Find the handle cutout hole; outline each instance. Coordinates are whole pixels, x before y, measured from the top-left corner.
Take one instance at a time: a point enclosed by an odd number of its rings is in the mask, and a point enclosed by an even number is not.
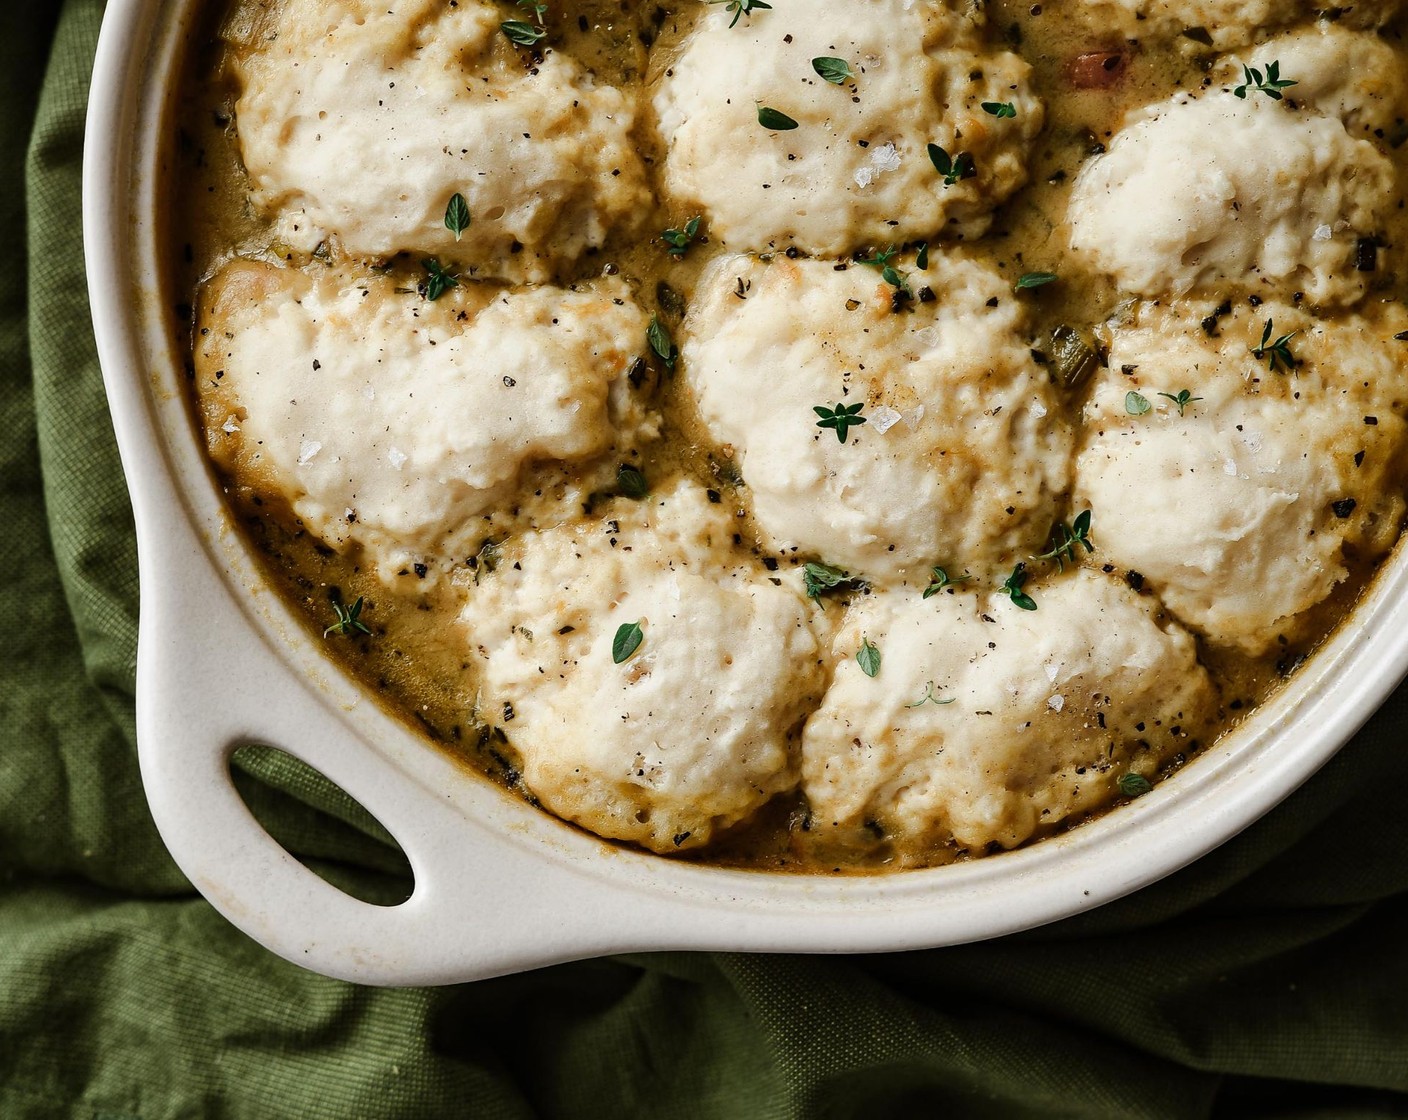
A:
[[[245,744],[234,750],[229,768],[235,788],[255,819],[284,850],[319,877],[358,900],[380,906],[396,906],[408,900],[414,887],[413,869],[398,842],[373,814],[318,770],[283,750],[260,744]]]

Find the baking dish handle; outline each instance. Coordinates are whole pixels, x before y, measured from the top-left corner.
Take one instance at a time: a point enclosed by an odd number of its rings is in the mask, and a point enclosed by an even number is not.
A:
[[[373,984],[443,983],[505,973],[612,949],[607,929],[592,929],[591,915],[604,913],[598,884],[593,904],[579,908],[568,937],[561,914],[586,892],[575,874],[530,854],[407,777],[387,756],[363,742],[271,652],[192,539],[186,556],[168,540],[143,559],[142,588],[161,586],[159,594],[144,594],[138,673],[138,739],[143,780],[156,824],[173,856],[197,889],[236,926],[286,959],[338,978]],[[400,906],[378,906],[353,899],[303,866],[260,827],[234,786],[229,758],[244,743],[263,743],[288,752],[326,775],[379,819],[404,849],[417,881],[412,896]],[[301,729],[298,742],[285,742],[290,727]],[[448,777],[464,779],[445,758]]]

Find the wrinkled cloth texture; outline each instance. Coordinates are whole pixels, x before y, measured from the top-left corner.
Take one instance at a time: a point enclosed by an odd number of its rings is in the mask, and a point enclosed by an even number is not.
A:
[[[229,926],[190,888],[164,850],[147,813],[138,776],[132,723],[137,596],[134,534],[88,323],[79,200],[83,113],[101,3],[9,0],[0,12],[0,214],[11,259],[0,275],[0,809],[0,1117],[166,1120],[193,1117],[997,1117],[1408,1116],[1408,818],[1396,795],[1408,786],[1408,694],[1402,692],[1311,782],[1272,814],[1196,865],[1134,896],[1072,920],[989,943],[900,955],[848,957],[658,954],[578,963],[492,981],[434,990],[372,990],[322,978],[280,961]],[[241,775],[241,788],[279,839],[311,864],[371,896],[406,894],[401,862],[378,829],[329,788],[267,760]]]

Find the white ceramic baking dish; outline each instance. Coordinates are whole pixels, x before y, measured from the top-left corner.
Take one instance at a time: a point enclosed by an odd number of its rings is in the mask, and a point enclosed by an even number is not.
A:
[[[1386,697],[1408,668],[1408,568],[1401,548],[1349,625],[1233,736],[1140,799],[1066,835],[1023,850],[935,870],[862,878],[793,877],[702,868],[608,846],[554,820],[460,769],[383,712],[336,669],[261,578],[223,506],[183,399],[183,360],[173,336],[160,277],[159,184],[178,49],[194,0],[110,0],[99,46],[88,121],[84,192],[89,281],[99,350],[137,522],[142,590],[137,709],[141,770],[155,821],[176,860],[198,889],[237,927],[285,958],[327,974],[374,984],[447,983],[612,952],[660,948],[849,953],[931,947],[990,937],[1069,916],[1135,890],[1198,858],[1275,805],[1326,761]],[[380,907],[355,901],[302,867],[257,825],[232,785],[229,762],[235,748],[250,741],[281,747],[329,776],[378,817],[403,846],[415,874],[414,894],[402,906]]]

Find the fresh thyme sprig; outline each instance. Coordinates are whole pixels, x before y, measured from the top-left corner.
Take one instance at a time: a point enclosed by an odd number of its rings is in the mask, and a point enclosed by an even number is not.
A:
[[[1127,773],[1118,780],[1118,786],[1122,794],[1132,798],[1141,796],[1151,791],[1153,785],[1144,777],[1136,773]]]
[[[1246,99],[1249,89],[1265,94],[1273,100],[1282,101],[1284,94],[1280,91],[1300,83],[1294,80],[1281,79],[1279,71],[1279,60],[1272,60],[1266,67],[1264,76],[1262,70],[1243,64],[1245,82],[1232,91],[1238,98]]]
[[[1031,596],[1024,592],[1023,588],[1029,577],[1025,563],[1018,562],[1011,574],[1001,587],[1000,591],[1010,596],[1014,604],[1021,609],[1029,611],[1034,611],[1038,609],[1035,601]]]
[[[425,299],[431,302],[436,301],[451,288],[457,287],[459,282],[456,276],[444,268],[438,260],[429,258],[421,261],[422,267],[427,271],[427,277],[419,286],[419,290]]]
[[[893,246],[883,251],[878,251],[872,256],[858,259],[858,263],[875,268],[880,271],[883,279],[898,290],[911,295],[906,275],[888,262],[899,253]],[[927,267],[927,242],[920,251],[924,262],[918,266],[922,269]]]
[[[952,186],[963,180],[974,177],[977,173],[974,158],[969,152],[961,152],[952,156],[941,146],[929,142],[927,146],[928,154],[936,169],[943,178],[945,187]]]
[[[701,224],[701,217],[696,216],[685,223],[683,229],[668,228],[662,232],[660,239],[666,243],[669,247],[667,251],[669,255],[678,259],[683,258],[696,238]]]
[[[1014,285],[1017,291],[1035,289],[1059,281],[1059,276],[1051,272],[1030,272],[1022,275]]]
[[[816,427],[835,430],[838,439],[842,444],[846,443],[849,428],[867,423],[868,419],[860,414],[864,406],[864,401],[848,406],[838,401],[834,409],[823,406],[813,406],[813,411],[821,418],[816,423]]]
[[[1253,356],[1258,360],[1266,359],[1270,372],[1289,372],[1293,370],[1297,362],[1290,348],[1290,342],[1299,332],[1295,331],[1279,336],[1273,340],[1274,326],[1274,319],[1268,318],[1265,324],[1260,344],[1252,350]]]
[[[803,567],[804,589],[808,597],[819,602],[822,594],[849,585],[861,585],[861,581],[844,570],[820,563],[808,562]]]
[[[934,694],[935,683],[931,680],[927,682],[925,694],[916,702],[904,705],[907,708],[918,708],[929,702],[939,706],[955,703],[956,697],[952,697],[941,699]]]
[[[1182,389],[1176,394],[1161,392],[1157,395],[1169,399],[1177,407],[1180,418],[1184,415],[1186,407],[1191,404],[1203,400],[1203,398],[1192,396],[1190,390]]]
[[[931,581],[922,594],[922,599],[927,599],[939,593],[949,586],[953,586],[970,580],[974,578],[967,572],[962,576],[951,578],[942,567],[932,567],[931,572]]]
[[[334,600],[332,604],[337,620],[323,631],[325,638],[333,634],[345,635],[354,634],[372,635],[372,631],[360,618],[364,605],[364,598],[360,596],[348,607],[339,600]]]
[[[515,0],[518,7],[530,10],[534,13],[534,20],[541,28],[543,25],[543,16],[548,9],[548,5],[540,0]]]
[[[980,105],[982,110],[998,119],[1005,119],[1015,118],[1017,114],[1015,104],[1010,102],[1003,103],[991,102],[985,102]]]
[[[1049,551],[1034,557],[1038,560],[1047,560],[1054,559],[1058,565],[1058,570],[1063,571],[1065,562],[1069,561],[1074,563],[1078,557],[1078,546],[1084,546],[1088,555],[1093,552],[1095,547],[1089,536],[1092,515],[1090,510],[1085,510],[1077,516],[1069,526],[1059,521],[1052,534],[1055,545]]]
[[[725,11],[734,13],[734,17],[729,25],[730,29],[736,25],[742,16],[747,15],[751,18],[752,11],[760,9],[771,10],[772,5],[762,0],[707,0],[711,4],[717,4],[722,3],[726,5]]]

